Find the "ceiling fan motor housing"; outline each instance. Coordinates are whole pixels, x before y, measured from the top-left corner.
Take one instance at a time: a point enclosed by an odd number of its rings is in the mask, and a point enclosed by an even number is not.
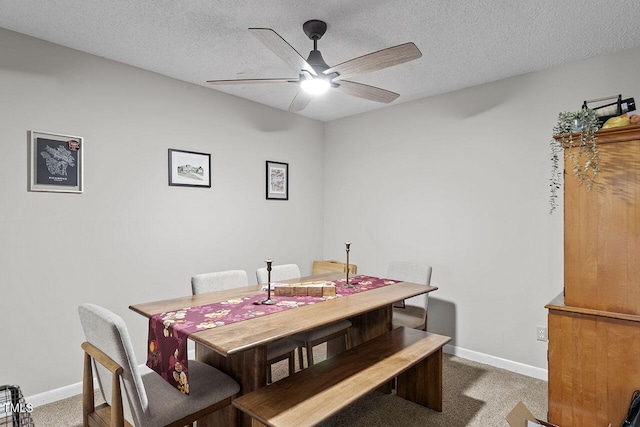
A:
[[[303,29],[306,35],[312,40],[320,40],[325,33],[327,29],[327,25],[324,21],[318,20],[309,20],[303,24]]]

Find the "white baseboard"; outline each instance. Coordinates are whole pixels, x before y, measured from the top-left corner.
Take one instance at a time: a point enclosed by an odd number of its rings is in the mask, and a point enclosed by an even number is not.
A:
[[[65,386],[34,395],[25,397],[25,402],[32,404],[34,408],[43,405],[78,395],[82,393],[82,381],[77,383]],[[97,384],[94,379],[94,386],[97,386]]]
[[[477,362],[547,381],[548,373],[546,369],[539,368],[505,359],[447,344],[443,350],[446,353]],[[25,397],[25,402],[30,403],[35,407],[43,405],[74,396],[82,393],[82,382],[69,385],[30,396]],[[195,350],[191,347],[188,351],[188,358],[195,358]],[[94,377],[94,388],[99,387]],[[145,369],[146,365],[141,365],[139,369]]]
[[[466,359],[503,369],[538,379],[548,381],[548,370],[521,363],[482,353],[447,344],[443,349],[445,353],[457,356]]]

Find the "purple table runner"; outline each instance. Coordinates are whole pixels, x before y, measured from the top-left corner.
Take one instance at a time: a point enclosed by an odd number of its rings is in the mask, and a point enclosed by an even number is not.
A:
[[[278,312],[361,292],[397,283],[398,281],[367,276],[355,276],[349,279],[352,287],[344,287],[345,279],[331,281],[336,287],[336,297],[283,296],[271,297],[278,302],[274,305],[257,305],[253,303],[266,299],[266,293],[233,299],[196,307],[187,307],[179,310],[161,313],[152,316],[149,320],[148,351],[147,365],[184,394],[189,394],[187,351],[187,337],[192,333]]]

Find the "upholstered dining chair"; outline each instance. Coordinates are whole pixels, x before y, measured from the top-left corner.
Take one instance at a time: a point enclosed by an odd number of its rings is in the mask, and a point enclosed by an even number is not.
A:
[[[249,286],[247,273],[243,270],[230,270],[218,272],[206,273],[196,275],[191,278],[192,291],[193,295],[220,290],[226,290],[245,286]],[[297,344],[289,339],[282,339],[267,345],[267,383],[272,382],[272,365],[277,362],[288,359],[289,374],[295,373],[295,351]]]
[[[312,267],[312,275],[316,275],[328,273],[333,272],[341,272],[346,273],[346,264],[339,261],[333,260],[314,260]],[[349,274],[353,275],[357,274],[357,265],[349,263]]]
[[[226,271],[199,274],[191,277],[192,293],[193,295],[221,290],[226,290],[245,286],[249,286],[248,277],[246,271],[242,270],[230,270]]]
[[[403,326],[427,331],[428,292],[396,303],[393,308],[392,327],[395,328]],[[417,262],[396,261],[389,264],[388,269],[387,278],[426,285],[430,284],[432,269],[430,265]]]
[[[313,356],[313,348],[317,345],[343,336],[345,340],[345,345],[348,350],[351,346],[350,333],[351,322],[347,320],[342,320],[292,336],[289,338],[296,343],[298,347],[299,365],[301,370],[304,368],[302,347],[306,349],[307,361],[307,365],[310,366],[314,365]],[[271,281],[276,282],[284,280],[293,279],[301,277],[300,269],[295,263],[272,266],[271,277]],[[266,266],[256,270],[256,275],[258,283],[267,283],[268,278]]]
[[[226,410],[230,419],[235,420],[236,412],[230,404],[240,388],[237,382],[216,368],[194,360],[189,360],[190,386],[190,395],[184,395],[155,372],[140,373],[126,325],[121,317],[102,307],[92,304],[83,304],[78,309],[80,319],[86,340],[82,345],[84,351],[83,402],[83,426],[109,426],[118,427],[126,425],[145,426],[185,426],[209,414],[222,409]],[[96,407],[94,402],[93,373],[95,365],[99,387],[106,403]]]
[[[272,266],[271,277],[271,282],[277,282],[283,280],[293,279],[301,277],[300,269],[297,264],[283,264],[281,265],[276,265]],[[266,284],[268,279],[267,267],[263,267],[256,270],[256,276],[258,284]]]

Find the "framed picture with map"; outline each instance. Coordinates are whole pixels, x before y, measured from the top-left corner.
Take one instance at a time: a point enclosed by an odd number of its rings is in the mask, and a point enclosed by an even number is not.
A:
[[[83,137],[35,131],[28,131],[29,147],[29,191],[83,193],[83,160],[84,144]]]

